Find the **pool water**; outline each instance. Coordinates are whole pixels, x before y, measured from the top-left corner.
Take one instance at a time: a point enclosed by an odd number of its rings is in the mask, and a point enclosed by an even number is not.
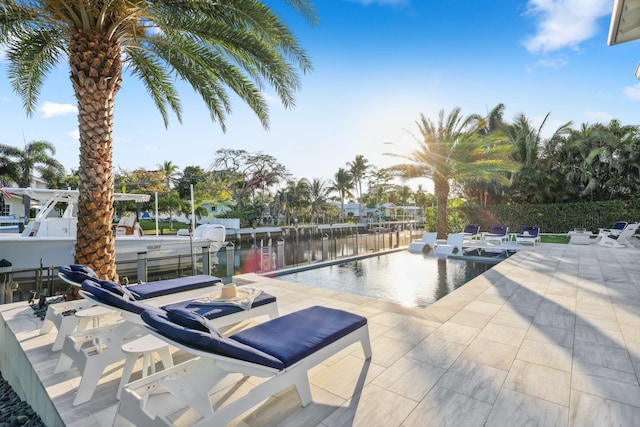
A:
[[[492,267],[492,264],[451,259],[439,259],[432,255],[414,254],[403,251],[384,255],[369,257],[354,261],[276,276],[278,279],[348,293],[365,296],[395,303],[410,307],[424,307],[436,301]]]

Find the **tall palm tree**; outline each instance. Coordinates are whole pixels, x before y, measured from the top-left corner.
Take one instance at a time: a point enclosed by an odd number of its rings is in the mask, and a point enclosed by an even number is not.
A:
[[[356,156],[353,162],[348,162],[347,165],[349,168],[349,172],[353,179],[355,188],[357,191],[357,195],[359,206],[359,211],[361,219],[363,215],[362,182],[366,176],[369,169],[368,160],[362,155],[356,155]]]
[[[172,184],[178,180],[181,175],[179,171],[179,167],[170,161],[165,161],[161,164],[156,165],[164,177],[165,191],[165,197],[168,204],[169,212],[169,226],[170,230],[173,230],[172,214],[174,206],[178,206],[179,203],[174,202],[178,202],[177,198],[170,198],[169,195],[171,188]]]
[[[34,171],[38,171],[41,176],[49,174],[64,175],[65,171],[63,165],[52,157],[56,153],[55,146],[51,143],[47,141],[32,141],[26,144],[23,149],[8,145],[0,144],[0,157],[3,157],[6,164],[7,171],[6,175],[20,187],[30,187]],[[30,196],[23,196],[25,214],[25,218],[29,218],[30,204]]]
[[[505,157],[503,148],[509,141],[499,133],[492,133],[483,137],[479,131],[477,116],[462,117],[460,108],[456,107],[446,117],[444,110],[440,111],[436,125],[422,114],[416,123],[420,132],[420,137],[413,135],[419,147],[407,155],[394,153],[386,154],[409,161],[407,163],[399,164],[391,168],[402,177],[407,178],[419,177],[432,179],[434,183],[434,191],[437,202],[437,226],[438,238],[447,238],[447,205],[452,183],[470,179],[488,180],[495,179],[507,181],[504,171],[511,171],[514,167]]]
[[[352,175],[344,168],[339,168],[338,172],[334,176],[334,180],[330,186],[330,190],[338,193],[339,198],[341,203],[341,211],[340,215],[342,220],[344,220],[344,203],[346,198],[353,196],[351,192],[354,187],[354,183]]]
[[[181,121],[182,111],[177,89],[177,80],[186,81],[201,96],[213,119],[225,130],[225,119],[231,108],[230,89],[253,110],[264,127],[268,127],[269,112],[263,90],[264,86],[272,86],[285,107],[294,106],[294,92],[300,85],[298,71],[306,72],[311,69],[310,61],[287,26],[266,2],[257,0],[230,0],[222,2],[196,0],[166,1],[4,0],[0,6],[0,47],[6,48],[9,78],[16,93],[20,95],[28,116],[34,112],[44,77],[63,59],[68,58],[71,82],[78,105],[80,147],[78,221],[76,262],[92,266],[102,278],[116,279],[114,241],[110,226],[113,212],[112,150],[115,97],[122,83],[123,67],[142,81],[167,125],[169,108]],[[309,0],[285,0],[287,4],[313,24],[317,20]]]
[[[328,188],[325,181],[321,179],[314,178],[309,184],[308,191],[308,199],[311,217],[312,222],[317,222],[317,218],[319,213],[323,208],[326,203],[326,201],[329,189]]]

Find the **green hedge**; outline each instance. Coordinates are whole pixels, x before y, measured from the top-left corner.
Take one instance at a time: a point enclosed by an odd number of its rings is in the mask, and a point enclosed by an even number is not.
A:
[[[522,225],[539,225],[543,233],[565,233],[576,228],[584,228],[595,233],[600,228],[610,228],[616,221],[640,222],[640,198],[636,197],[631,200],[590,202],[537,205],[533,204],[480,206],[476,205],[468,205],[448,208],[448,232],[458,232],[467,224],[479,224],[483,231],[489,230],[492,225],[501,224],[507,225],[511,231],[519,231]],[[426,228],[435,230],[437,208],[433,207],[426,210],[425,219]]]

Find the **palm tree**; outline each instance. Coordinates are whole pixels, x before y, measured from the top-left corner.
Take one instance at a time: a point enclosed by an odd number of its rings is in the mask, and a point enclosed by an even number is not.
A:
[[[512,158],[520,164],[520,169],[512,175],[512,199],[521,202],[536,202],[540,203],[549,200],[550,192],[552,188],[553,179],[549,170],[545,167],[548,159],[562,147],[565,136],[570,133],[571,122],[567,122],[556,129],[551,137],[545,140],[541,137],[542,130],[550,114],[545,116],[539,127],[535,128],[524,114],[518,114],[513,123],[506,127],[506,133],[513,148]]]
[[[327,196],[329,191],[324,180],[315,178],[309,183],[308,193],[310,213],[312,222],[317,222],[318,213],[320,212],[326,203]]]
[[[341,211],[340,215],[342,220],[344,221],[344,202],[347,197],[353,197],[351,191],[354,187],[354,183],[352,175],[344,168],[339,168],[338,172],[334,176],[334,180],[331,185],[330,190],[338,193],[339,198],[341,203]]]
[[[509,141],[499,133],[493,133],[482,137],[478,127],[479,122],[476,116],[463,117],[459,107],[455,107],[445,118],[444,110],[440,110],[437,125],[421,114],[420,120],[416,122],[420,132],[420,138],[413,136],[419,147],[407,155],[388,153],[386,154],[407,160],[408,163],[400,164],[390,168],[404,178],[412,178],[419,177],[432,179],[438,208],[436,226],[439,238],[447,238],[447,205],[452,183],[473,179],[486,181],[493,179],[508,181],[504,172],[512,171],[515,167],[504,158],[504,147]]]
[[[369,168],[368,161],[363,155],[357,155],[353,162],[348,162],[347,165],[349,168],[349,172],[353,179],[355,187],[358,193],[357,195],[358,199],[360,216],[362,219],[363,213],[362,186],[362,182],[366,176]]]
[[[164,176],[165,192],[165,196],[168,206],[170,216],[169,220],[170,224],[170,230],[173,230],[172,215],[174,205],[175,206],[179,206],[176,203],[178,197],[169,198],[169,194],[171,190],[171,185],[178,180],[181,175],[179,171],[179,167],[171,162],[173,161],[165,161],[161,164],[156,165],[160,171]]]
[[[51,143],[47,141],[31,141],[22,149],[8,145],[0,144],[0,156],[4,158],[4,163],[6,163],[6,175],[20,187],[30,187],[34,171],[38,171],[41,176],[48,175],[53,175],[57,176],[64,175],[65,171],[63,165],[52,157],[56,153],[55,146]],[[30,204],[30,196],[23,196],[25,214],[25,218],[29,218]]]
[[[222,2],[187,0],[172,2],[52,0],[4,0],[0,8],[0,47],[6,48],[9,78],[15,92],[21,97],[28,116],[33,114],[44,78],[62,59],[68,58],[71,82],[78,105],[79,135],[80,145],[78,221],[76,262],[92,266],[102,278],[116,279],[114,243],[111,227],[113,204],[112,149],[115,98],[122,82],[123,67],[142,81],[167,125],[169,108],[181,122],[182,113],[176,80],[186,81],[201,96],[213,120],[226,130],[225,119],[231,109],[230,90],[251,108],[267,129],[269,112],[263,90],[264,86],[272,86],[285,107],[294,106],[294,92],[300,85],[298,71],[305,72],[311,69],[310,61],[287,26],[265,2],[254,0],[233,0]],[[315,12],[307,0],[284,0],[311,24],[316,22]]]

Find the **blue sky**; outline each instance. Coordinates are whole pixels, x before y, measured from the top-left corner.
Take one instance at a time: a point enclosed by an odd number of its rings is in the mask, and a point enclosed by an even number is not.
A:
[[[273,155],[297,177],[331,179],[337,170],[360,153],[379,168],[393,164],[395,160],[382,154],[389,151],[408,153],[414,146],[415,122],[422,113],[435,120],[440,109],[462,108],[463,114],[485,114],[501,102],[506,106],[505,117],[508,121],[523,112],[537,125],[548,112],[547,133],[570,120],[576,129],[583,123],[607,122],[613,117],[625,124],[639,124],[640,83],[633,75],[640,57],[640,41],[609,47],[606,43],[614,0],[493,0],[488,2],[467,0],[430,1],[424,0],[316,0],[320,23],[314,29],[284,7],[281,0],[267,2],[281,11],[313,61],[314,71],[302,77],[302,89],[297,93],[295,109],[287,110],[272,102],[270,130],[266,132],[251,111],[236,100],[224,134],[209,118],[207,110],[192,89],[182,85],[183,123],[172,117],[168,130],[140,83],[127,75],[116,100],[113,167],[131,170],[140,166],[151,170],[167,159],[182,168],[193,164],[208,168],[218,148],[233,148]],[[40,97],[38,111],[31,119],[26,117],[19,98],[10,90],[5,61],[0,59],[0,103],[1,143],[21,146],[25,141],[46,139],[57,146],[57,158],[69,169],[77,167],[79,156],[75,104],[65,63],[49,75]],[[276,99],[269,87],[264,91],[268,99]],[[384,145],[391,140],[396,146]]]

